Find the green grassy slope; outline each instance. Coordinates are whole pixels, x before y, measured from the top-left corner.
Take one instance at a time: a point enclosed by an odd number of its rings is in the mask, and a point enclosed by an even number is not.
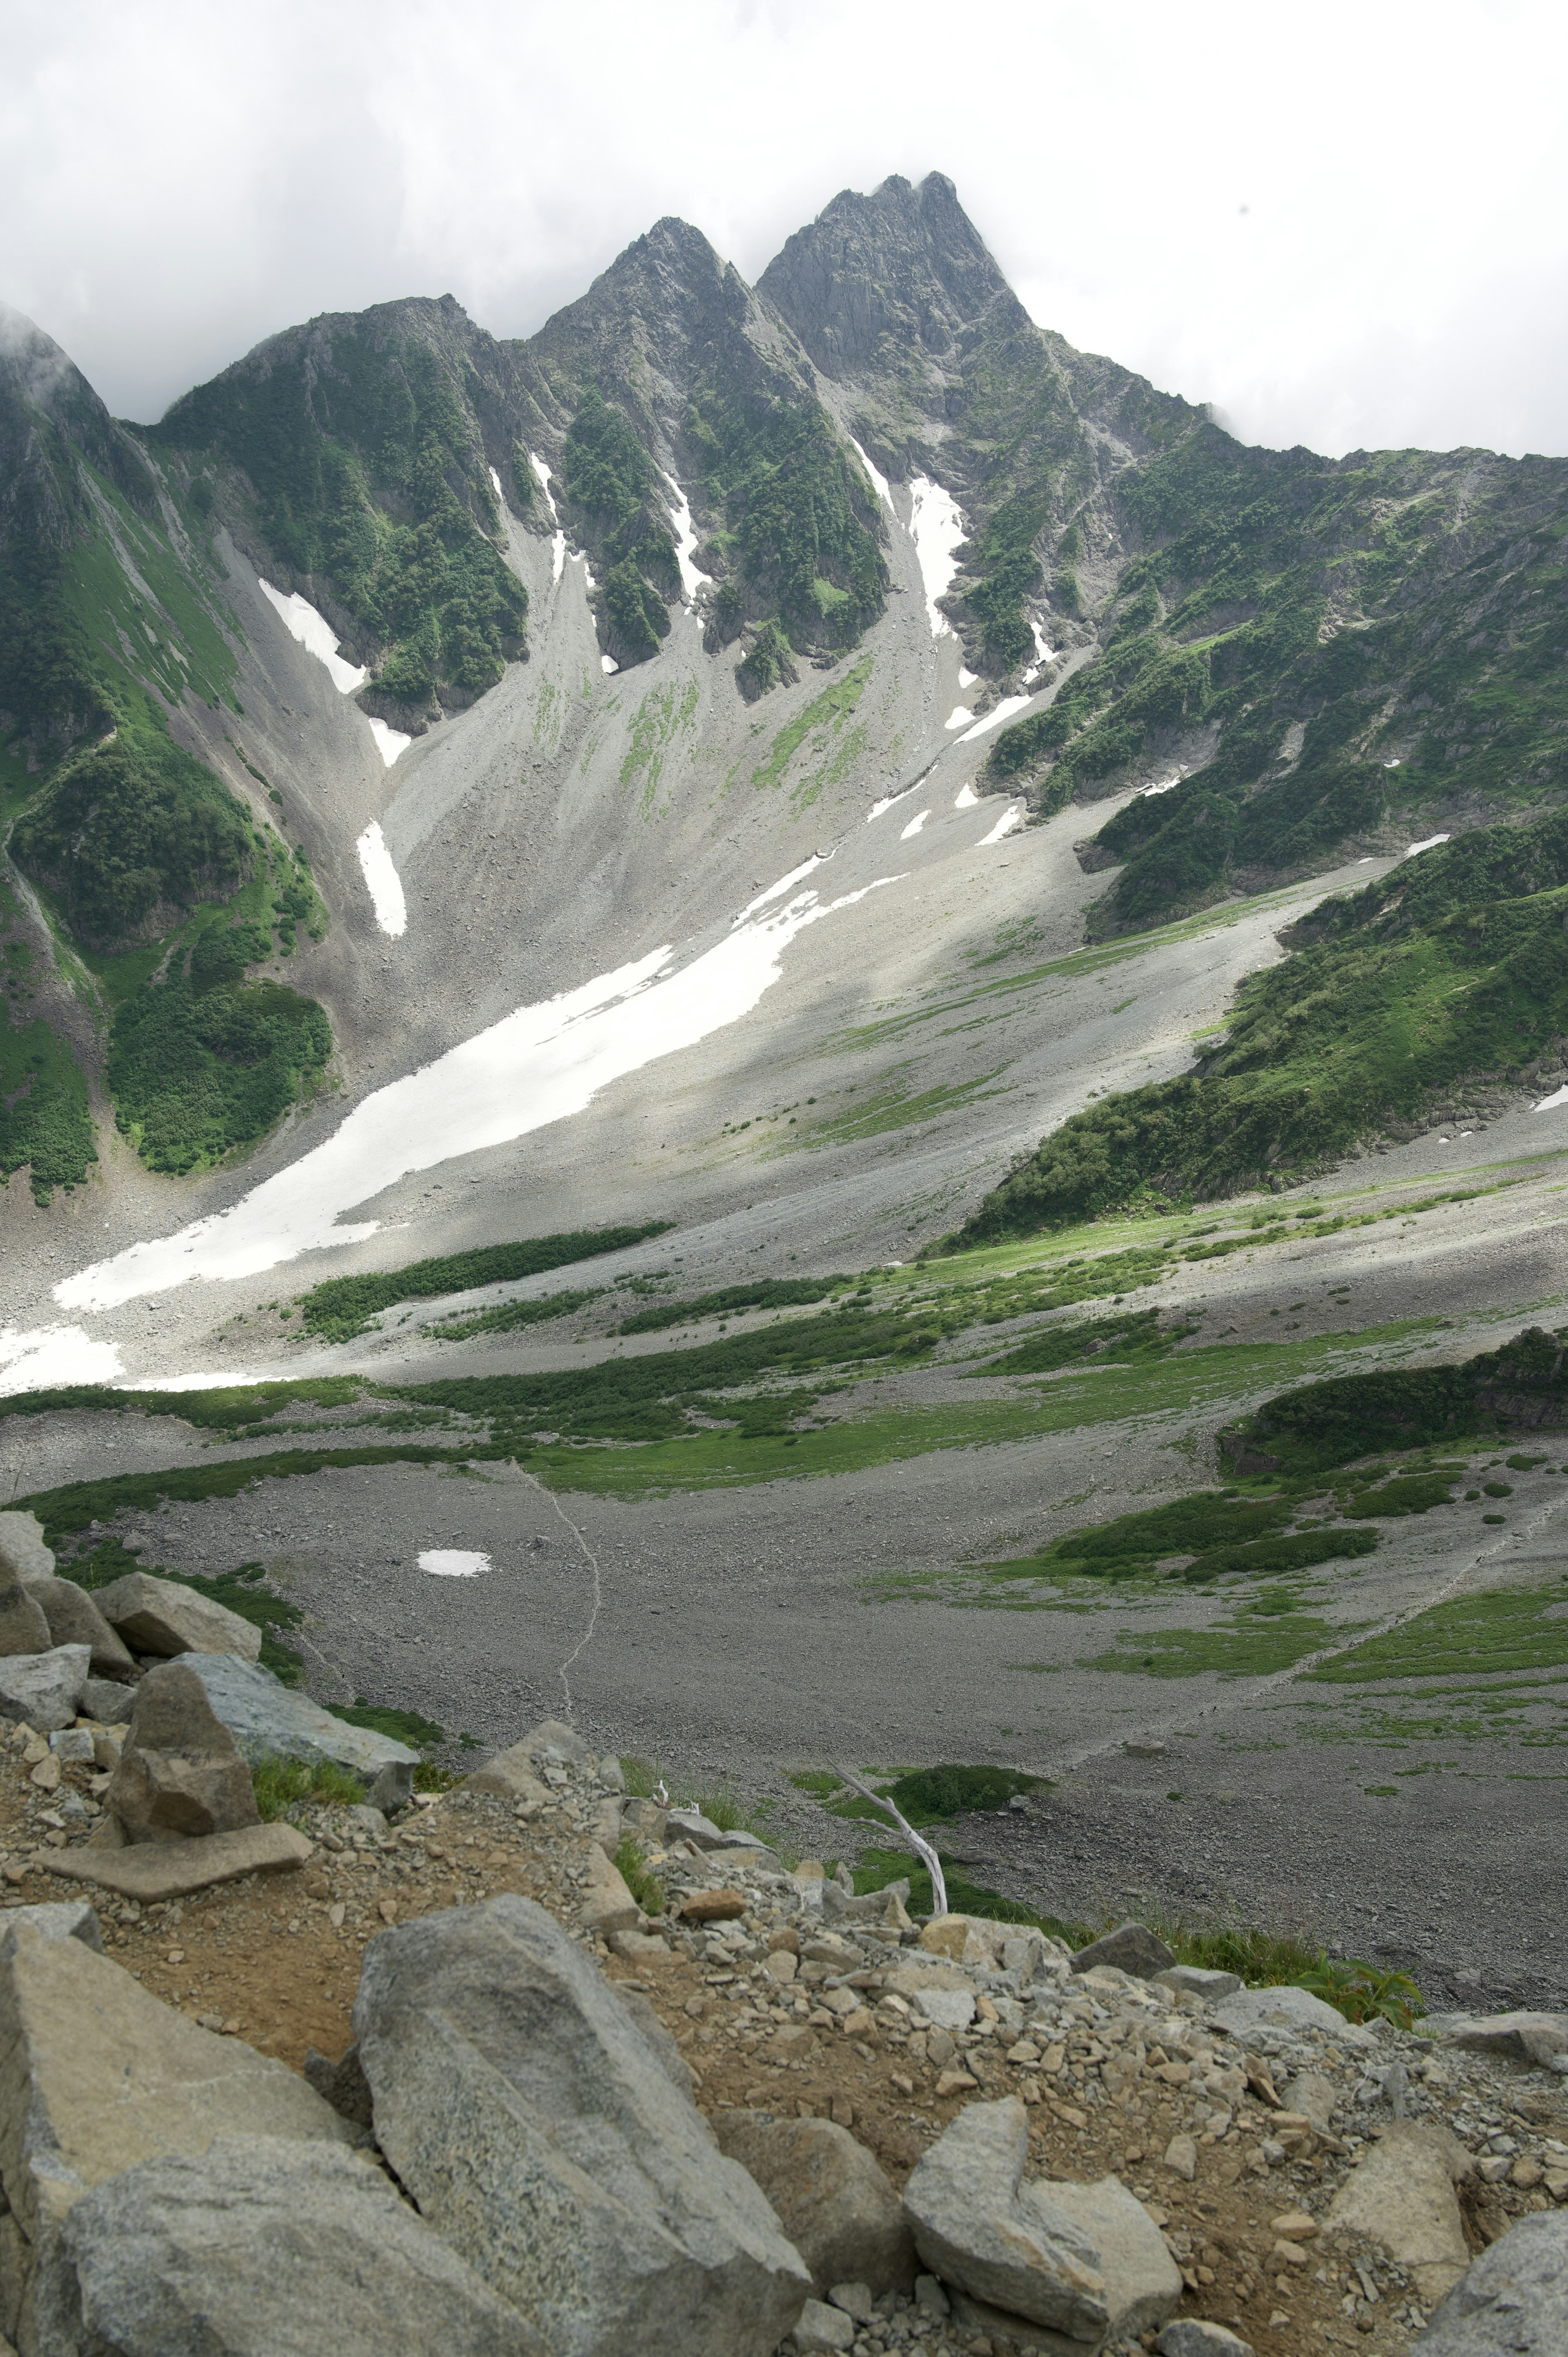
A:
[[[1248,977],[1239,990],[1228,1035],[1191,1074],[1107,1099],[1064,1122],[982,1205],[959,1233],[964,1243],[1069,1223],[1146,1196],[1206,1198],[1320,1169],[1387,1124],[1429,1117],[1466,1119],[1466,1095],[1489,1086],[1553,1079],[1568,1028],[1568,813],[1554,813],[1521,826],[1477,829],[1402,865],[1357,897],[1328,900],[1296,934],[1302,944],[1281,965]]]

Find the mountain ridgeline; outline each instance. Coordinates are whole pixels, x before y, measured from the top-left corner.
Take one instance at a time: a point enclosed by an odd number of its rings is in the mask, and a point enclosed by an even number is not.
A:
[[[0,314],[0,920],[9,1009],[0,1034],[0,1173],[27,1168],[39,1203],[88,1179],[108,1120],[151,1170],[191,1178],[248,1149],[333,1081],[338,844],[285,797],[259,748],[306,733],[252,662],[257,579],[330,630],[353,702],[397,744],[468,712],[528,660],[541,592],[578,555],[604,676],[657,667],[682,609],[696,619],[714,693],[733,715],[779,696],[792,716],[752,782],[774,783],[793,743],[853,714],[897,621],[890,535],[918,490],[942,492],[962,519],[954,572],[932,593],[987,713],[1012,698],[1020,716],[992,736],[979,783],[1043,816],[1116,797],[1119,808],[1077,851],[1108,877],[1090,932],[1123,934],[1439,828],[1455,837],[1404,895],[1330,903],[1283,967],[1245,985],[1227,1039],[1192,1074],[1077,1115],[981,1209],[965,1235],[1010,1233],[1170,1189],[1209,1192],[1323,1166],[1376,1128],[1526,1068],[1568,1027],[1563,922],[1568,463],[1476,452],[1316,455],[1244,447],[1197,406],[1032,322],[941,175],[838,197],[749,285],[687,223],[662,220],[529,339],[493,338],[448,295],[323,316],[274,336],[145,427],[115,421],[66,356],[27,321]],[[627,708],[628,778],[676,706]],[[796,714],[788,692],[836,673]]]

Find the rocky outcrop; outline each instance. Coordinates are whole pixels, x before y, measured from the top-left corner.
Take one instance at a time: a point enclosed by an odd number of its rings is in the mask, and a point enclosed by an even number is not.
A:
[[[88,1592],[71,1581],[50,1577],[28,1582],[27,1593],[43,1613],[48,1645],[85,1644],[89,1648],[91,1674],[97,1679],[134,1681],[137,1674],[135,1661],[122,1638],[105,1619]]]
[[[401,1741],[339,1718],[304,1695],[292,1691],[258,1662],[231,1653],[195,1651],[181,1656],[180,1666],[200,1683],[214,1715],[227,1729],[242,1757],[252,1762],[269,1757],[334,1762],[355,1771],[370,1785],[386,1775],[385,1807],[404,1805],[412,1787],[412,1772],[421,1755]]]

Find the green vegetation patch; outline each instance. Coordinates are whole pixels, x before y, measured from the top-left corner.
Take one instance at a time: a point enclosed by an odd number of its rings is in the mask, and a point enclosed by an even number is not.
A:
[[[6,1179],[19,1168],[29,1167],[32,1193],[41,1207],[48,1205],[56,1186],[70,1190],[85,1182],[91,1166],[98,1162],[85,1076],[70,1046],[41,1018],[19,1025],[9,1011],[0,1016],[0,1175]]]
[[[299,1297],[306,1330],[329,1341],[345,1341],[367,1330],[370,1319],[383,1309],[402,1301],[431,1298],[517,1279],[628,1246],[668,1231],[674,1223],[660,1220],[639,1225],[558,1233],[424,1260],[395,1271],[327,1280]]]
[[[576,1290],[567,1290],[531,1299],[505,1303],[488,1310],[433,1323],[425,1330],[430,1339],[441,1341],[459,1341],[482,1334],[509,1332],[564,1317],[602,1297],[605,1287]]]
[[[1314,1682],[1345,1684],[1461,1675],[1477,1678],[1511,1672],[1559,1669],[1568,1664],[1568,1616],[1562,1613],[1568,1589],[1561,1583],[1491,1589],[1445,1601],[1305,1674]]]
[[[1214,1674],[1225,1679],[1266,1676],[1290,1668],[1303,1657],[1332,1644],[1343,1633],[1323,1619],[1297,1610],[1288,1591],[1262,1597],[1238,1608],[1230,1616],[1206,1628],[1122,1632],[1111,1651],[1081,1661],[1078,1666],[1166,1678]]]
[[[307,1761],[293,1758],[265,1757],[252,1764],[251,1776],[259,1815],[264,1823],[292,1818],[309,1801],[352,1806],[364,1799],[364,1784],[351,1770],[331,1760]]]
[[[242,986],[219,983],[204,987],[192,973],[177,973],[138,993],[116,1013],[106,1074],[115,1103],[116,1121],[151,1169],[182,1175],[209,1168],[265,1134],[288,1108],[314,1092],[332,1053],[333,1040],[329,1020],[319,1004],[271,981]],[[254,947],[236,934],[239,953]]]
[[[1069,1117],[984,1202],[959,1233],[960,1243],[1069,1224],[1146,1196],[1208,1199],[1320,1171],[1391,1123],[1462,1122],[1476,1077],[1518,1081],[1568,1033],[1568,813],[1509,832],[1505,879],[1538,887],[1514,899],[1487,899],[1505,863],[1491,829],[1461,836],[1434,883],[1423,871],[1431,852],[1392,872],[1416,897],[1410,915],[1403,897],[1376,888],[1316,911],[1290,958],[1240,984],[1227,1035],[1190,1074],[1111,1097]]]
[[[324,1705],[331,1714],[349,1724],[375,1732],[414,1749],[428,1750],[446,1743],[446,1732],[436,1723],[419,1713],[386,1706],[371,1705],[362,1695],[352,1705]]]
[[[1110,1318],[1054,1325],[1030,1337],[1028,1340],[973,1372],[977,1375],[1029,1374],[1053,1372],[1066,1366],[1102,1361],[1122,1363],[1134,1360],[1163,1355],[1197,1329],[1164,1323],[1158,1311],[1144,1311],[1122,1318]]]
[[[832,1275],[815,1279],[760,1279],[749,1284],[735,1285],[685,1299],[661,1301],[621,1321],[617,1330],[623,1335],[650,1332],[726,1314],[812,1304],[855,1286],[854,1276]]]
[[[1408,1450],[1497,1432],[1511,1424],[1568,1424],[1568,1383],[1564,1339],[1532,1327],[1501,1348],[1455,1365],[1415,1370],[1388,1370],[1332,1378],[1281,1394],[1220,1436],[1221,1449],[1240,1461],[1303,1475],[1352,1463],[1383,1448]],[[1427,1504],[1443,1501],[1434,1493]]]
[[[47,1543],[57,1549],[70,1534],[128,1512],[150,1510],[166,1500],[187,1502],[234,1496],[259,1480],[310,1475],[329,1469],[386,1464],[457,1464],[511,1453],[474,1442],[458,1449],[416,1444],[282,1451],[263,1456],[72,1483],[16,1498],[16,1509],[36,1512],[44,1527]]]

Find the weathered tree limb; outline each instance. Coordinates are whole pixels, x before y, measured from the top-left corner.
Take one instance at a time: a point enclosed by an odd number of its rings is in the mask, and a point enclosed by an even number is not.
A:
[[[944,1915],[949,1911],[945,1879],[936,1849],[913,1828],[889,1798],[875,1792],[864,1781],[851,1771],[840,1767],[836,1771],[844,1782],[879,1809],[886,1812],[906,1841],[928,1869],[931,1881],[934,1914]]]

